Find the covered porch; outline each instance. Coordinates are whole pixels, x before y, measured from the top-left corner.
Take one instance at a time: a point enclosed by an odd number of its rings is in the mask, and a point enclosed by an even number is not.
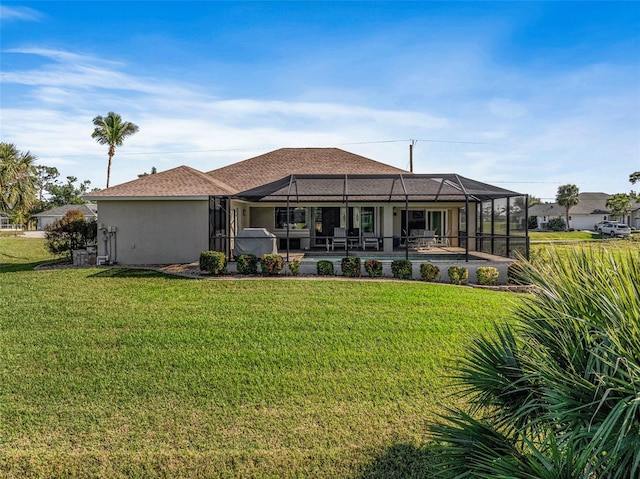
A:
[[[275,235],[279,253],[288,258],[295,253],[334,255],[402,256],[408,259],[411,254],[459,254],[469,258],[474,252],[512,258],[520,254],[528,258],[527,209],[527,196],[453,174],[407,174],[361,175],[290,175],[280,180],[231,196],[210,198],[210,249],[225,251],[232,260],[235,236],[245,228],[263,228]]]

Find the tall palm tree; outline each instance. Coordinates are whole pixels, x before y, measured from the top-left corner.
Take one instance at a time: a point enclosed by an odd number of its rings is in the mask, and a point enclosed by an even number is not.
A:
[[[107,180],[106,187],[109,188],[111,166],[116,146],[121,146],[126,138],[136,133],[140,128],[133,123],[127,121],[123,121],[120,115],[113,112],[109,112],[106,117],[100,116],[96,116],[93,120],[95,128],[91,136],[100,144],[108,145],[108,161]]]
[[[24,153],[18,150],[14,144],[0,142],[0,210],[9,213],[12,217],[19,218],[23,218],[27,211],[36,202],[36,187],[37,175],[35,163],[36,157],[29,152]]]
[[[579,190],[577,186],[572,184],[568,184],[564,185],[561,185],[558,189],[556,197],[556,202],[561,206],[565,206],[566,216],[566,229],[569,230],[569,220],[570,222],[569,212],[571,208],[579,203]]]

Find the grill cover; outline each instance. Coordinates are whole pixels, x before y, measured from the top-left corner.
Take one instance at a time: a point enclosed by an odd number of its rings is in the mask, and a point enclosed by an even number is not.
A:
[[[234,255],[237,257],[243,254],[253,254],[259,258],[264,254],[277,254],[277,249],[276,236],[268,231],[264,228],[245,228],[236,236],[234,246]]]

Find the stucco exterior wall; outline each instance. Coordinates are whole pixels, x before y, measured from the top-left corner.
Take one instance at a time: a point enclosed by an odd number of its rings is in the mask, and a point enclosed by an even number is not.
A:
[[[110,255],[109,262],[115,261],[120,264],[157,264],[188,263],[198,261],[201,252],[209,249],[208,236],[209,236],[208,201],[204,200],[180,201],[99,201],[98,226],[105,229],[98,231],[98,255]],[[115,228],[115,232],[109,230]]]

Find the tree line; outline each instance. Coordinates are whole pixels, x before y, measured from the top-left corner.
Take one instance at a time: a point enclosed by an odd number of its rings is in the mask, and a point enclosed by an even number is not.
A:
[[[12,224],[24,226],[29,222],[33,215],[49,209],[68,204],[84,204],[82,196],[90,190],[91,181],[87,180],[81,181],[75,176],[67,176],[65,181],[59,179],[60,174],[57,168],[44,165],[36,165],[37,157],[30,152],[22,152],[12,143],[0,142],[0,213],[8,214]],[[93,120],[94,129],[91,135],[98,143],[108,146],[107,182],[105,186],[109,187],[112,159],[115,154],[116,147],[121,146],[125,139],[138,131],[140,127],[130,122],[124,121],[120,115],[110,111],[106,116],[96,116]],[[155,166],[150,173],[155,174]]]

